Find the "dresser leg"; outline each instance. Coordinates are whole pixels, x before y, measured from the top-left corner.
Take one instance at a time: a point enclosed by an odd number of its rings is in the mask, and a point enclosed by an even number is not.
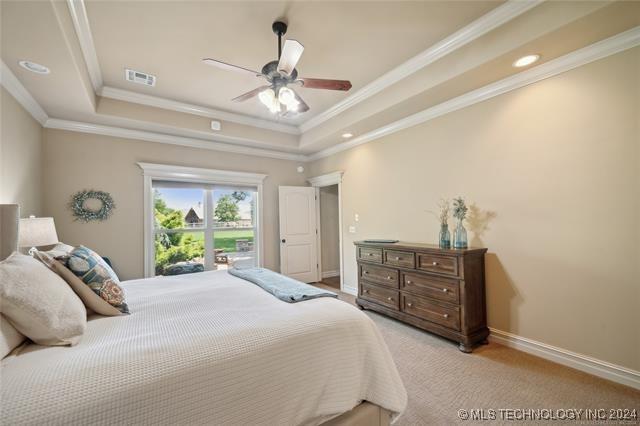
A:
[[[460,351],[466,353],[472,353],[472,347],[469,345],[464,344],[466,343],[460,343],[458,348],[459,348]]]
[[[489,343],[488,339],[487,340],[486,338],[479,343],[482,345],[488,345]]]

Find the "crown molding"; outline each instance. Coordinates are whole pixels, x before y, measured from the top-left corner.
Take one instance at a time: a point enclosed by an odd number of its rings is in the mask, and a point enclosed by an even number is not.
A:
[[[264,149],[236,145],[208,140],[171,135],[160,133],[87,123],[74,121],[55,119],[48,119],[44,125],[45,128],[63,130],[100,135],[136,140],[141,140],[159,143],[219,151],[278,159],[296,161],[306,161],[307,157],[303,155]]]
[[[425,122],[441,116],[540,81],[557,75],[636,46],[640,45],[640,25],[631,29],[527,70],[469,92],[386,125],[347,141],[312,154],[308,158],[312,161],[332,155]]]
[[[297,135],[301,133],[297,126],[274,122],[242,114],[228,112],[154,96],[136,93],[131,91],[104,86],[101,72],[84,0],[67,0],[67,3],[91,81],[96,95],[129,102],[212,118],[265,129]]]
[[[342,177],[344,173],[342,170],[314,177],[307,179],[307,180],[311,185],[313,187],[320,187],[338,184],[342,182]]]
[[[300,135],[300,130],[296,126],[274,122],[246,115],[223,111],[192,104],[172,100],[164,98],[106,86],[103,86],[97,93],[102,97],[155,107],[178,112],[187,113],[220,120],[281,132],[297,135]]]
[[[462,95],[374,130],[348,141],[309,155],[236,145],[227,142],[247,142],[228,139],[226,143],[195,137],[179,136],[151,131],[137,130],[114,126],[108,126],[50,118],[37,102],[15,76],[2,60],[0,63],[0,83],[43,127],[148,141],[249,155],[304,162],[317,160],[338,153],[396,132],[422,123],[449,113],[570,70],[589,63],[640,45],[640,25],[629,30],[530,69]]]
[[[89,75],[93,87],[96,94],[103,85],[103,81],[101,72],[90,27],[85,5],[83,0],[67,0],[67,3],[75,30],[78,38],[81,49]]]
[[[496,8],[449,36],[366,85],[354,93],[321,113],[306,121],[299,126],[303,133],[338,115],[346,110],[415,73],[428,65],[449,54],[496,28],[528,11],[543,2],[543,0],[508,0],[506,3]]]
[[[251,173],[226,170],[210,169],[160,164],[139,162],[137,164],[143,171],[143,175],[157,178],[189,180],[194,179],[200,182],[223,183],[227,183],[253,185],[260,185],[268,175],[264,174]]]
[[[18,102],[26,111],[30,113],[32,117],[42,125],[47,121],[48,116],[42,108],[12,72],[8,66],[0,59],[0,83]]]
[[[260,148],[237,144],[240,143],[257,145],[263,142],[222,135],[215,135],[216,140],[210,140],[211,136],[207,134],[202,134],[203,138],[197,137],[200,132],[183,132],[188,134],[196,133],[196,137],[180,136],[174,134],[143,130],[136,130],[118,126],[109,126],[90,123],[50,118],[38,103],[1,59],[0,62],[0,83],[18,102],[26,110],[45,128],[65,130],[147,141],[234,153],[303,162],[307,161],[307,155],[270,149]],[[149,125],[149,123],[141,123],[134,120],[119,117],[114,119],[120,124],[140,124]],[[157,129],[168,132],[179,132],[183,129],[171,128],[169,126],[153,125]]]
[[[545,0],[511,0],[489,12],[470,24],[365,86],[342,101],[298,126],[274,122],[242,114],[223,111],[155,96],[136,93],[131,91],[104,86],[88,19],[84,0],[67,0],[72,19],[95,92],[98,95],[109,98],[227,121],[290,134],[299,135],[338,115],[348,109],[454,51],[492,30],[535,7]]]
[[[489,340],[554,362],[566,366],[640,390],[640,372],[584,355],[570,351],[510,333],[492,328],[490,328],[491,333],[489,337]]]
[[[221,132],[204,131],[178,127],[140,120],[119,116],[113,116],[101,115],[101,120],[95,124],[143,131],[181,137],[233,144],[249,147],[269,150],[273,150],[278,152],[299,154],[299,148],[296,146],[288,147],[275,143],[257,139],[253,139],[236,136],[228,135]]]

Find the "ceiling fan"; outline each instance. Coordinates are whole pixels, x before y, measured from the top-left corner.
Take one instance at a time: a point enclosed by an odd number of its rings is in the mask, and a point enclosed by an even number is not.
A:
[[[298,72],[295,68],[304,50],[303,45],[295,40],[287,39],[282,47],[282,36],[287,32],[287,24],[277,21],[272,24],[272,29],[278,38],[278,59],[265,64],[260,72],[208,58],[203,59],[203,63],[223,69],[249,74],[265,79],[268,84],[259,87],[232,99],[237,102],[245,101],[256,96],[273,113],[284,115],[308,111],[309,107],[304,101],[289,85],[299,85],[304,88],[347,91],[352,87],[349,80],[339,80],[308,78],[298,78]]]

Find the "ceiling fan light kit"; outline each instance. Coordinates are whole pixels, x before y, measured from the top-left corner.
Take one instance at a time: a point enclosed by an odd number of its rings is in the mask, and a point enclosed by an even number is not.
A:
[[[348,91],[352,86],[350,82],[345,80],[312,79],[298,78],[298,72],[296,66],[304,50],[304,46],[296,40],[286,39],[283,47],[282,38],[287,30],[287,24],[278,20],[272,24],[272,29],[278,38],[278,59],[265,64],[259,72],[213,59],[207,58],[203,59],[203,63],[223,69],[249,74],[265,79],[268,83],[232,99],[236,102],[245,101],[257,96],[261,103],[265,105],[271,113],[283,116],[309,111],[309,107],[304,101],[289,85],[295,84],[304,88],[330,90]]]

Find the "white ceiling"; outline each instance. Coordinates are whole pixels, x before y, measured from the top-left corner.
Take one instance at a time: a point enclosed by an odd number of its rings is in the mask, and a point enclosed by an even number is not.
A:
[[[242,103],[230,102],[232,98],[263,84],[262,79],[213,68],[201,63],[202,57],[210,57],[259,71],[265,63],[277,59],[277,38],[270,29],[273,21],[283,19],[290,23],[286,38],[298,39],[306,48],[297,68],[300,76],[351,80],[354,91],[501,4],[495,1],[286,2],[238,1],[232,2],[100,1],[86,3],[88,17],[105,85],[171,99],[271,119],[275,119],[256,98]],[[283,120],[297,124],[310,118],[348,96],[343,92],[299,88],[299,92],[312,109],[296,118]],[[126,67],[157,75],[157,87],[149,88],[127,82],[123,79]]]
[[[629,30],[634,33],[620,40],[626,48],[640,44],[640,2],[576,1],[441,2],[413,1],[280,2],[225,2],[40,0],[32,1],[1,0],[0,4],[2,83],[44,126],[172,143],[282,158],[314,158],[402,129],[406,120],[431,115],[452,99],[544,65],[575,51]],[[350,79],[354,87],[349,93],[298,89],[312,109],[294,121],[278,122],[256,99],[239,105],[228,100],[261,84],[259,79],[206,66],[200,60],[207,56],[255,69],[276,57],[276,38],[271,31],[272,20],[283,18],[290,22],[289,36],[302,42],[306,48],[298,67],[302,77]],[[125,66],[157,75],[157,87],[150,88],[124,81]],[[540,62],[524,70],[511,67],[513,60],[532,51],[542,55]],[[36,75],[17,66],[22,58],[41,63],[52,69],[49,75]],[[211,119],[222,121],[222,131],[211,131]],[[346,131],[356,135],[347,142],[340,135]]]

